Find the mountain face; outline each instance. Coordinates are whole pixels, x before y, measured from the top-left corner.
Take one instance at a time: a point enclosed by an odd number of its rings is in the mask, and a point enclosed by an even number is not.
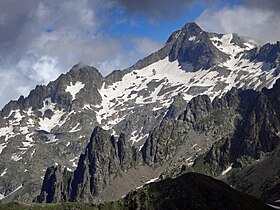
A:
[[[258,47],[251,39],[240,37],[236,34],[218,34],[205,32],[194,23],[188,23],[181,29],[172,34],[163,48],[140,61],[128,69],[113,72],[104,78],[95,68],[79,63],[66,74],[45,86],[37,86],[26,98],[22,97],[7,104],[0,113],[0,198],[7,202],[14,199],[30,201],[39,194],[38,201],[42,202],[107,200],[116,199],[150,179],[160,176],[165,177],[172,176],[183,169],[196,171],[217,176],[233,163],[238,169],[251,161],[242,161],[245,156],[255,159],[264,157],[278,147],[279,118],[277,108],[278,84],[272,90],[265,89],[261,92],[255,92],[265,88],[271,88],[279,76],[279,42]],[[58,166],[46,169],[53,164]],[[201,170],[202,166],[208,169]],[[42,180],[43,186],[40,194]]]
[[[128,192],[120,190],[114,180],[115,176],[122,173],[121,177],[126,176],[132,170],[142,171],[138,167],[144,166],[157,170],[161,178],[175,177],[183,171],[195,171],[217,177],[225,174],[231,170],[242,171],[228,178],[230,183],[238,189],[267,200],[271,201],[273,192],[280,183],[279,178],[274,178],[279,172],[276,165],[280,162],[279,156],[273,155],[275,164],[261,183],[259,170],[253,173],[255,177],[251,181],[250,189],[254,188],[254,191],[243,187],[248,176],[241,175],[256,161],[267,165],[270,159],[270,153],[275,154],[280,144],[280,137],[278,133],[280,128],[278,108],[280,104],[275,99],[280,97],[280,80],[278,80],[272,89],[259,92],[252,90],[243,90],[233,89],[221,98],[215,98],[212,102],[208,96],[197,96],[183,106],[180,99],[176,98],[161,123],[152,130],[140,150],[136,149],[135,146],[127,145],[125,134],[121,134],[117,139],[108,132],[98,127],[94,129],[91,139],[84,153],[80,157],[77,168],[72,175],[63,175],[64,171],[60,170],[60,175],[55,176],[64,178],[57,178],[55,183],[47,182],[51,185],[48,189],[68,189],[68,196],[62,196],[65,192],[54,193],[43,187],[41,193],[37,198],[37,202],[91,201],[118,198]],[[104,198],[108,188],[116,190],[115,197]],[[128,178],[131,182],[136,183],[140,175]],[[50,177],[46,172],[44,182]],[[44,195],[52,195],[50,201]],[[273,194],[274,198],[278,196],[277,191]],[[126,179],[122,178],[120,182],[125,183]],[[273,182],[268,181],[273,178]]]

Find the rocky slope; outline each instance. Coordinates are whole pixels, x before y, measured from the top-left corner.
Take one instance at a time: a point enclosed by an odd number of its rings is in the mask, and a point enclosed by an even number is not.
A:
[[[79,179],[78,173],[73,180],[78,180],[75,187],[81,185],[88,186],[84,189],[92,194],[96,188],[102,189],[115,180],[121,179],[116,175],[121,174],[124,180],[133,177],[139,180],[125,187],[125,193],[137,185],[163,173],[167,174],[182,163],[191,166],[194,159],[205,152],[217,141],[226,136],[230,137],[235,131],[235,125],[245,114],[235,107],[235,101],[230,101],[230,92],[223,101],[217,98],[224,95],[234,87],[245,89],[251,88],[259,90],[265,87],[271,88],[279,76],[279,43],[256,46],[253,41],[231,34],[225,35],[205,32],[194,23],[188,23],[181,29],[172,34],[163,48],[140,61],[126,70],[113,72],[104,78],[95,68],[78,63],[66,74],[45,86],[37,86],[26,98],[22,97],[7,104],[0,113],[0,194],[0,198],[7,202],[13,199],[30,200],[39,194],[46,168],[51,165],[61,165],[71,171],[76,169],[88,171],[89,183]],[[97,126],[105,130],[104,145],[100,145],[92,136],[92,131]],[[278,144],[276,140],[276,144],[266,145],[264,153],[270,151]],[[88,141],[91,137],[92,147],[101,149],[92,154]],[[96,171],[82,162],[89,160]],[[74,200],[82,196],[65,194]],[[232,163],[226,162],[218,171]],[[93,185],[91,180],[97,181],[98,186]],[[258,151],[248,147],[252,153]],[[90,159],[96,156],[102,159]],[[83,151],[85,156],[79,158]],[[231,109],[222,109],[227,106]],[[226,116],[221,115],[225,112]]]
[[[16,204],[0,205],[1,209],[79,209],[111,209],[109,210],[118,209],[153,209],[157,210],[166,209],[166,210],[181,209],[187,210],[188,209],[200,209],[207,210],[213,209],[217,210],[221,209],[231,209],[233,210],[238,209],[255,210],[262,209],[260,210],[274,209],[259,200],[247,194],[237,191],[220,181],[214,179],[208,176],[194,173],[187,173],[181,175],[174,179],[167,179],[162,181],[150,183],[140,188],[129,193],[124,197],[118,201],[96,205],[77,203],[73,204],[65,203],[54,205],[36,205]]]

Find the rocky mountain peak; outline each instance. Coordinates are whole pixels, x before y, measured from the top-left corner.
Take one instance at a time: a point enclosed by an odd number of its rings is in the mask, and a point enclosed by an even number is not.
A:
[[[181,30],[186,32],[187,31],[190,33],[198,35],[198,34],[202,32],[202,29],[194,22],[191,22],[187,23],[183,26]]]

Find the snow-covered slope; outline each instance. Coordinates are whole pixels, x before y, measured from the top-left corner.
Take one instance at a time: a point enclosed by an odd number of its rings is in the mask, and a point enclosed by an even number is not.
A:
[[[278,77],[279,63],[277,51],[279,43],[266,48],[258,47],[251,41],[239,37],[235,34],[222,35],[204,32],[194,22],[186,25],[180,30],[173,33],[164,47],[146,58],[138,62],[132,67],[120,72],[115,72],[104,78],[95,68],[79,64],[73,67],[70,72],[45,86],[37,86],[26,99],[22,97],[17,101],[11,102],[4,107],[0,114],[0,181],[0,195],[7,196],[16,189],[22,199],[30,199],[30,195],[38,194],[45,167],[58,163],[71,169],[76,167],[79,156],[85,147],[94,127],[100,126],[117,136],[122,132],[126,134],[132,144],[140,147],[150,131],[162,120],[169,106],[173,103],[174,97],[180,94],[187,102],[197,95],[208,94],[212,100],[223,95],[233,87],[246,89],[251,88],[260,90],[264,87],[271,87]],[[262,58],[269,53],[276,56],[273,61]],[[16,172],[18,176],[13,176]]]

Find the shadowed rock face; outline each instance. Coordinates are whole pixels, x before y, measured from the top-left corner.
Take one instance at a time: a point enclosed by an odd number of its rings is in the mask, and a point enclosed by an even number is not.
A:
[[[252,210],[261,209],[272,209],[252,196],[239,192],[231,188],[222,182],[207,176],[195,173],[186,173],[174,179],[168,179],[146,185],[140,189],[131,192],[119,202],[121,207],[120,209],[194,209],[227,209],[231,210],[240,209]]]
[[[52,166],[47,169],[41,192],[36,201],[40,203],[44,202],[48,203],[52,203],[70,201],[80,201],[89,202],[93,201],[94,196],[97,196],[99,192],[109,185],[110,182],[119,170],[126,170],[130,168],[135,164],[136,158],[134,150],[136,149],[126,142],[125,137],[122,133],[117,140],[107,131],[97,127],[93,131],[91,139],[86,148],[85,153],[80,156],[77,168],[72,174],[66,170],[62,171],[60,166]]]
[[[41,209],[42,206],[45,209],[51,208],[64,209],[73,209],[114,210],[128,210],[132,209],[138,210],[142,209],[157,210],[171,210],[175,209],[180,210],[191,210],[195,209],[200,210],[222,210],[226,209],[231,210],[241,209],[252,210],[268,210],[272,208],[254,197],[244,193],[242,193],[230,187],[224,183],[208,176],[195,173],[184,173],[173,179],[170,178],[163,180],[147,184],[138,189],[132,191],[122,198],[116,201],[98,204],[80,203],[70,204],[72,203],[65,203],[48,205],[44,204],[44,206],[28,204],[28,206],[23,203],[0,204],[0,208],[5,210],[14,209]]]

